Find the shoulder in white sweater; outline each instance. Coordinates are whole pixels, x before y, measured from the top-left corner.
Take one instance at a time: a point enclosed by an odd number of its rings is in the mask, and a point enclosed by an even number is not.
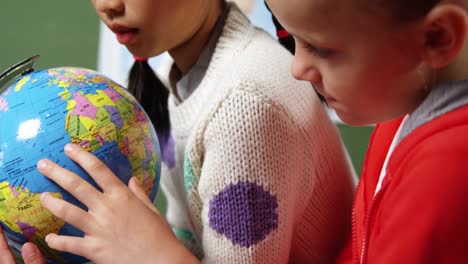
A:
[[[168,179],[185,190],[185,199],[191,226],[204,263],[286,263],[290,261],[301,263],[319,263],[329,261],[335,257],[345,238],[350,224],[350,212],[354,182],[349,164],[336,128],[330,120],[310,84],[294,80],[290,74],[291,55],[268,34],[254,27],[235,5],[230,4],[230,10],[204,79],[190,97],[178,106],[171,99],[169,105],[173,133],[176,138],[186,138],[186,143],[181,150],[184,158],[183,179]]]

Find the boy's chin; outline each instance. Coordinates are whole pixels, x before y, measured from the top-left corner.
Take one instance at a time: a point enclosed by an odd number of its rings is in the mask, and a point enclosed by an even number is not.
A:
[[[354,126],[367,126],[376,124],[378,122],[364,118],[355,115],[344,113],[342,113],[336,112],[336,116],[338,120],[347,125]]]

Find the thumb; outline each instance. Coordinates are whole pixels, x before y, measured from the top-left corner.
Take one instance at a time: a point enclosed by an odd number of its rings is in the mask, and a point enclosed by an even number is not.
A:
[[[132,177],[129,182],[129,188],[136,197],[148,207],[153,211],[160,215],[159,211],[158,211],[150,200],[147,195],[139,185],[138,180],[134,177]]]
[[[21,253],[25,264],[45,264],[46,262],[44,257],[35,244],[29,242],[25,244],[24,244],[22,248],[21,249]]]

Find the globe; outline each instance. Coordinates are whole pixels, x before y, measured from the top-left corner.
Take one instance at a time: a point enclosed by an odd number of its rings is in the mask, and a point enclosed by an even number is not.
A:
[[[0,222],[12,250],[18,256],[22,245],[28,241],[34,242],[46,257],[49,263],[84,263],[89,261],[84,258],[72,254],[51,250],[45,242],[45,236],[50,233],[75,236],[83,236],[82,232],[54,216],[40,205],[39,199],[41,192],[49,192],[53,195],[85,209],[83,205],[67,192],[38,172],[36,164],[39,159],[47,158],[72,171],[99,188],[87,173],[65,155],[63,149],[66,143],[73,143],[92,153],[102,161],[126,184],[132,176],[136,177],[150,198],[154,200],[159,182],[160,164],[160,153],[157,137],[151,123],[142,108],[128,92],[113,81],[94,71],[82,68],[63,67],[35,71],[31,69],[16,77],[0,94]]]

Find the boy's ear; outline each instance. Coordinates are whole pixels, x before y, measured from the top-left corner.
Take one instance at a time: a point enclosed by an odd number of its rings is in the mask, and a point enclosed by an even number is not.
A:
[[[465,9],[457,5],[446,3],[442,3],[433,8],[426,16],[423,27],[424,27],[424,46],[423,57],[427,64],[434,68],[441,68],[447,66],[460,52],[464,46],[468,28],[467,25],[468,21],[468,17]]]

